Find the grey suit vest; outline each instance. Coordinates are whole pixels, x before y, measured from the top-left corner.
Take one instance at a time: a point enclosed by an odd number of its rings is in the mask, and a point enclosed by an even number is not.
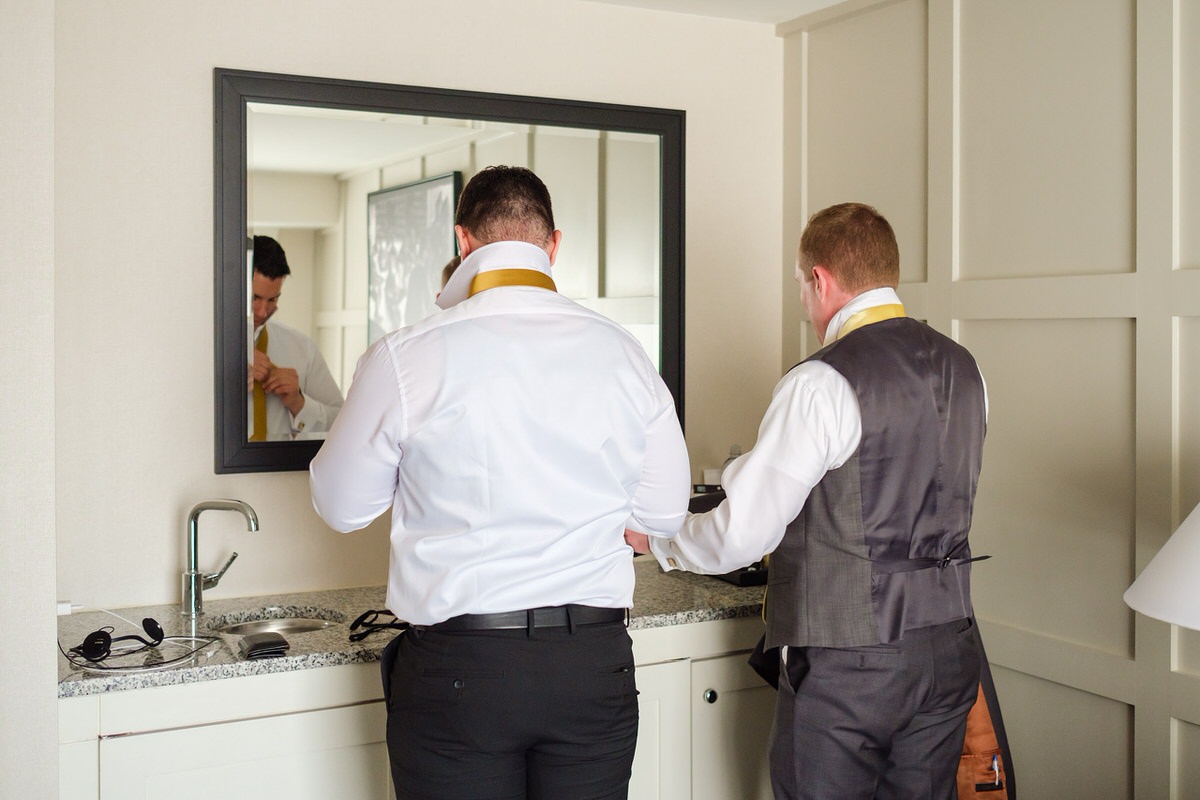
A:
[[[799,516],[790,525],[770,561],[766,645],[852,647],[897,641],[907,631],[971,616],[969,531],[986,427],[984,388],[976,363],[966,349],[921,322],[900,317],[859,328],[810,357],[830,365],[848,380],[857,397],[863,421],[862,439],[856,453],[840,468],[829,471],[813,490]]]

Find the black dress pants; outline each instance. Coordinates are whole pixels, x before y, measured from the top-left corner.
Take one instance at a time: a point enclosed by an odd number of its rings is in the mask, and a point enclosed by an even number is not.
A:
[[[616,623],[524,630],[465,631],[409,630],[394,639],[384,656],[388,751],[398,800],[625,800],[639,725],[631,640],[623,623]]]
[[[770,770],[776,799],[784,800],[957,800],[956,774],[964,740],[967,714],[978,696],[981,662],[972,619],[909,631],[898,643],[854,648],[789,647],[780,682],[770,754]]]

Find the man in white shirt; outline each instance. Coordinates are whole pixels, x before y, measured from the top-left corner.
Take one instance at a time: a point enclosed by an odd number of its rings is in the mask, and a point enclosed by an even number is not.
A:
[[[391,611],[414,626],[390,644],[383,657],[389,752],[397,797],[431,800],[494,797],[558,800],[626,797],[637,731],[637,705],[630,638],[624,625],[634,586],[633,554],[622,538],[626,526],[666,534],[676,531],[686,512],[689,484],[687,456],[672,397],[639,343],[618,325],[556,293],[551,273],[562,233],[555,229],[549,193],[535,174],[523,168],[491,167],[477,174],[462,191],[454,226],[462,260],[436,301],[446,311],[385,336],[362,356],[343,411],[310,468],[314,507],[339,532],[360,529],[391,507],[391,542],[387,602]]]
[[[251,441],[288,440],[328,431],[343,404],[342,394],[316,344],[305,334],[272,318],[277,311],[284,281],[291,274],[284,250],[274,238],[259,235],[254,237],[252,288],[252,309],[254,324],[254,360],[250,367],[248,405],[248,421]]]
[[[664,568],[721,574],[770,554],[764,647],[780,666],[778,700],[769,760],[776,798],[954,798],[967,715],[978,694],[981,649],[971,614],[969,530],[986,426],[986,391],[975,360],[957,343],[905,315],[895,291],[899,278],[899,252],[891,225],[871,207],[850,202],[815,213],[802,235],[796,268],[802,302],[824,348],[791,370],[777,385],[754,448],[727,467],[722,477],[727,499],[709,513],[690,515],[676,538],[628,534],[636,551],[651,549]]]

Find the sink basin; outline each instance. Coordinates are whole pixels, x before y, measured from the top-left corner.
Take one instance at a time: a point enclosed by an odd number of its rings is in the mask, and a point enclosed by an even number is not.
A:
[[[258,633],[271,632],[288,635],[324,630],[344,622],[346,617],[337,610],[307,607],[276,606],[225,614],[209,618],[209,628],[215,632],[243,636]]]
[[[308,632],[326,629],[336,624],[327,620],[290,617],[288,618],[255,620],[231,624],[218,628],[219,632],[243,636],[258,633],[273,632],[285,635]]]

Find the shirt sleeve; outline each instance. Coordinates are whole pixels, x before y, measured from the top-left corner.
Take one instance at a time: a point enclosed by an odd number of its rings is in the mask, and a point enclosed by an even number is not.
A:
[[[671,396],[665,385],[659,383],[659,399],[661,406],[658,416],[650,422],[646,432],[646,449],[641,480],[632,497],[632,515],[627,527],[657,536],[670,536],[677,532],[685,517],[690,491],[690,468],[686,445]]]
[[[328,436],[310,465],[310,484],[314,508],[318,514],[333,529],[344,532],[362,529],[391,506],[394,499],[402,453],[399,443],[403,438],[405,424],[402,392],[389,349],[381,343],[371,349],[361,358],[343,408],[346,413],[339,413]]]
[[[316,344],[309,341],[309,349],[306,367],[300,375],[301,391],[304,395],[305,403],[299,414],[291,417],[291,426],[293,433],[311,433],[329,431],[343,404],[342,394]]]
[[[665,570],[679,569],[708,574],[725,573],[754,562],[775,549],[790,522],[798,516],[811,491],[828,470],[842,466],[856,450],[861,440],[861,416],[853,390],[843,376],[821,361],[799,364],[779,382],[761,424],[755,446],[727,467],[722,479],[727,498],[711,512],[688,515],[678,536],[670,539],[651,537],[651,550]]]

